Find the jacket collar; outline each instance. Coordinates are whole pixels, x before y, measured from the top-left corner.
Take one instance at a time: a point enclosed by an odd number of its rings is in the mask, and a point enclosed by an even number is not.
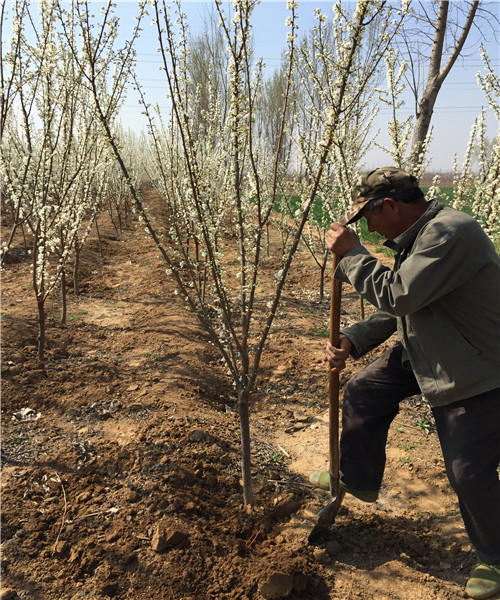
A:
[[[436,200],[431,200],[428,204],[426,211],[416,222],[405,231],[394,239],[393,241],[388,240],[383,244],[386,246],[397,252],[411,248],[420,230],[444,208],[440,202]]]

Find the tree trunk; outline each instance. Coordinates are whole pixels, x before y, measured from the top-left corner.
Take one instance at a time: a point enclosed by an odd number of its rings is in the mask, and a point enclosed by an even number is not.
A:
[[[38,339],[38,359],[40,363],[45,363],[45,313],[44,304],[45,300],[37,299],[38,313],[39,332]]]
[[[80,294],[79,279],[79,273],[80,251],[80,246],[78,240],[79,239],[75,239],[74,250],[75,248],[75,255],[73,271],[73,278],[74,282],[73,287],[74,291],[74,295],[77,296]]]
[[[119,231],[119,235],[121,236],[123,232],[122,218],[120,205],[117,205],[117,218]]]
[[[4,246],[2,250],[0,262],[0,266],[4,266],[5,259],[10,249],[10,247],[14,238],[14,236],[19,225],[18,223],[15,223],[12,228],[11,231],[9,238]]]
[[[61,316],[60,321],[61,325],[66,326],[67,306],[66,283],[66,270],[63,265],[61,272]]]
[[[419,103],[411,149],[411,161],[413,165],[417,164],[422,147],[428,133],[433,112],[437,97],[444,81],[459,55],[470,31],[474,17],[478,8],[479,0],[474,0],[471,4],[462,32],[453,49],[447,62],[441,70],[441,65],[448,18],[449,0],[440,0],[435,27],[435,31],[426,86],[425,90]]]
[[[29,248],[26,236],[25,227],[24,229],[24,224],[21,224],[21,230],[23,235],[23,239],[25,255],[28,256]]]
[[[324,278],[326,265],[324,264],[320,266],[320,277],[319,302],[322,303],[324,299]]]
[[[102,243],[101,237],[98,225],[98,220],[96,216],[95,221],[95,223],[96,231],[98,239],[98,245],[101,258],[103,258],[103,254]]]
[[[251,439],[250,435],[249,414],[249,402],[250,394],[248,389],[245,388],[239,391],[238,398],[238,410],[240,422],[241,440],[241,459],[243,487],[243,498],[244,504],[254,505],[254,498],[251,474],[251,458],[250,445]]]
[[[111,205],[109,205],[108,208],[108,213],[112,224],[115,231],[117,237],[119,238],[120,236],[120,232],[117,224],[113,216],[113,210]]]
[[[435,31],[427,79],[426,87],[419,104],[412,143],[411,154],[411,160],[412,164],[417,164],[419,154],[429,129],[434,107],[442,82],[439,81],[439,76],[447,23],[449,4],[448,0],[440,0],[438,10],[437,19],[435,25]]]

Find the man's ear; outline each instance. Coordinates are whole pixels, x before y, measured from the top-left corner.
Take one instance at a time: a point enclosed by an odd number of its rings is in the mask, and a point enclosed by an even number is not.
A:
[[[387,197],[388,198],[384,198],[384,203],[386,204],[386,208],[391,210],[394,214],[398,214],[399,212],[399,206],[398,202],[397,202],[391,198]]]

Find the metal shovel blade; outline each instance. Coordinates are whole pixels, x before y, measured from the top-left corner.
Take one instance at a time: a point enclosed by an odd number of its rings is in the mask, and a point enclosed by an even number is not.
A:
[[[345,494],[345,490],[339,490],[337,496],[319,512],[318,520],[308,537],[309,544],[314,544],[320,541],[327,533],[329,528],[334,524],[336,515],[337,515]]]

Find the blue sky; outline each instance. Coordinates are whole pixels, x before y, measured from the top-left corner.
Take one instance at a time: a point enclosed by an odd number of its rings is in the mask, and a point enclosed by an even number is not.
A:
[[[487,102],[476,82],[476,74],[483,67],[478,51],[473,55],[458,60],[440,92],[433,116],[434,135],[430,155],[432,159],[431,170],[451,171],[453,156],[457,153],[460,166],[474,120]],[[256,57],[264,59],[268,69],[272,70],[279,65],[281,53],[286,46],[287,28],[285,22],[289,13],[286,9],[286,0],[274,1],[263,0],[256,8],[252,19]],[[144,23],[144,30],[137,45],[138,59],[137,70],[148,102],[167,108],[165,76],[158,69],[160,62],[156,32],[156,28],[151,26],[150,16]],[[183,10],[187,13],[189,26],[192,34],[200,32],[209,12],[213,9],[213,1],[182,0]],[[299,36],[304,35],[314,22],[313,9],[320,8],[326,15],[331,16],[333,2],[320,2],[313,0],[298,0]],[[138,131],[145,127],[145,119],[141,114],[137,94],[130,90],[122,112],[122,125]],[[137,2],[133,0],[118,0],[116,13],[121,19],[120,36],[126,36],[131,29],[134,17],[137,13]],[[485,46],[498,74],[500,58],[498,23],[495,40],[492,31],[482,23],[484,34],[490,38]],[[388,145],[386,132],[389,113],[386,109],[381,111],[376,124],[379,140]],[[381,150],[369,152],[366,167],[372,168],[392,161]],[[498,124],[490,110],[487,121],[489,138],[495,137]],[[401,119],[413,112],[412,98],[409,97],[405,107],[401,111]],[[500,16],[500,2],[494,1],[487,6]],[[97,12],[103,2],[92,2]],[[473,30],[474,42],[478,35],[477,31]]]
[[[459,60],[448,77],[440,93],[433,117],[434,132],[430,155],[432,159],[431,170],[451,171],[453,155],[457,154],[460,166],[466,148],[473,122],[486,102],[483,94],[476,83],[476,74],[482,67],[480,56],[476,53]],[[254,11],[252,22],[254,30],[256,55],[263,58],[268,68],[272,69],[279,65],[281,52],[286,46],[287,28],[285,22],[288,13],[285,1],[264,1]],[[164,91],[164,81],[156,65],[156,41],[154,30],[148,31],[150,19],[148,19],[138,48],[139,72],[144,80],[145,92],[152,101],[167,106]],[[298,0],[299,36],[307,32],[313,22],[313,10],[320,7],[327,16],[331,14],[332,2],[318,2],[314,0]],[[200,30],[212,3],[187,0],[183,0],[182,5],[188,16],[189,26],[193,34]],[[371,168],[391,161],[380,149],[369,152],[366,167]],[[129,94],[124,111],[124,125],[130,122],[128,117],[134,115],[133,120],[139,128],[140,119],[135,110],[133,97]],[[491,39],[486,45],[490,57],[497,72],[500,60],[498,41]],[[385,110],[381,112],[377,122],[380,139],[384,140],[389,112]],[[118,14],[134,13],[136,2],[118,1]],[[488,121],[488,137],[493,138],[496,134],[497,123],[490,110]],[[413,112],[412,98],[407,102],[401,113],[402,118]],[[494,2],[491,6],[500,16],[500,3]],[[484,31],[492,38],[492,31]],[[500,39],[500,32],[497,31],[497,40]]]

